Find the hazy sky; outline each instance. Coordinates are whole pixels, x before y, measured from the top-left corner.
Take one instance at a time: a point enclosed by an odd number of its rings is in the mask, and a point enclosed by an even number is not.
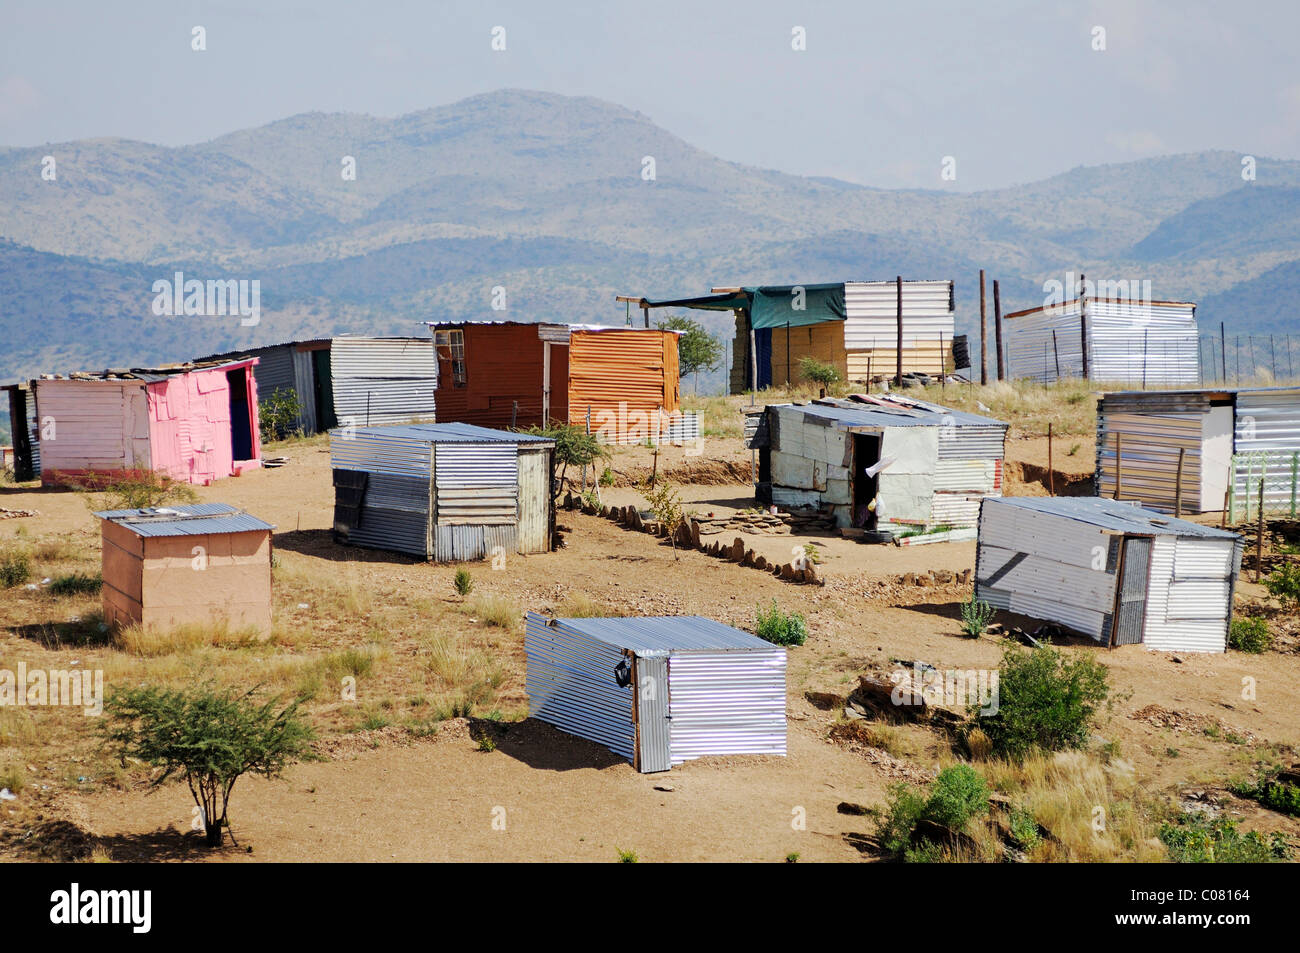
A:
[[[216,0],[0,0],[0,146],[27,146],[87,137],[118,136],[166,144],[189,144],[305,111],[347,111],[389,116],[436,106],[496,88],[518,87],[593,96],[634,108],[701,149],[748,164],[887,187],[983,189],[1041,178],[1070,168],[1215,147],[1270,157],[1300,158],[1300,77],[1294,45],[1300,32],[1300,3],[1284,2],[1225,3],[1122,0],[1115,2],[901,2],[650,0],[646,2],[384,2]],[[956,182],[939,178],[944,156],[956,158]],[[191,30],[205,27],[207,51],[191,50]],[[506,51],[490,48],[495,26],[505,27]],[[793,28],[805,29],[806,50],[792,50]],[[1093,50],[1096,27],[1104,28],[1105,50]]]

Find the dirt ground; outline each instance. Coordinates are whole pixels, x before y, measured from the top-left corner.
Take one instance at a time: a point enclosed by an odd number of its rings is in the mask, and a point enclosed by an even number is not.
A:
[[[872,859],[858,848],[872,819],[836,812],[838,803],[880,804],[898,771],[826,740],[837,713],[812,706],[806,691],[847,692],[865,670],[887,671],[919,659],[941,668],[996,667],[1002,648],[991,634],[972,641],[959,633],[959,606],[969,589],[900,587],[887,581],[903,572],[973,566],[974,543],[942,543],[903,549],[811,537],[824,554],[825,587],[800,586],[696,552],[676,553],[664,542],[579,513],[563,512],[567,546],[556,553],[511,559],[499,573],[475,565],[480,591],[507,595],[528,611],[554,610],[576,592],[626,614],[700,614],[743,628],[752,627],[755,606],[774,600],[806,614],[811,634],[807,645],[791,650],[788,677],[789,755],[785,758],[719,758],[687,763],[665,774],[640,775],[605,749],[531,721],[452,720],[423,740],[394,729],[345,730],[344,712],[322,710],[327,761],[293,766],[279,781],[242,780],[231,805],[234,834],[251,853],[231,848],[211,856],[188,831],[193,805],[185,786],[171,783],[150,794],[137,782],[125,789],[67,779],[100,745],[85,727],[37,764],[20,744],[0,751],[0,763],[17,760],[29,774],[20,799],[0,804],[0,859],[31,859],[61,836],[88,838],[116,859],[327,860],[616,860],[617,850],[633,850],[646,861],[712,860],[779,861],[796,852],[802,861]],[[1214,784],[1250,766],[1262,744],[1300,746],[1300,654],[1188,656],[1177,658],[1130,646],[1109,652],[1078,645],[1068,650],[1094,653],[1108,666],[1117,689],[1114,708],[1101,728],[1152,792],[1173,796],[1183,784]],[[288,446],[289,464],[197,489],[201,500],[233,503],[277,525],[276,549],[294,570],[354,582],[373,593],[377,606],[415,597],[446,601],[452,569],[335,545],[330,538],[332,495],[327,451],[322,441]],[[99,530],[81,494],[0,488],[0,508],[39,510],[40,516],[0,521],[0,540],[11,539],[25,526],[29,538],[62,537],[97,559]],[[110,646],[43,646],[14,624],[0,623],[0,668],[23,658],[32,667],[95,666],[121,653]],[[365,619],[317,619],[294,592],[278,592],[277,617],[296,619],[311,630],[310,645],[360,645]],[[503,710],[525,705],[523,633],[490,636],[505,673],[496,704]],[[691,508],[720,512],[752,505],[746,483],[684,487]],[[1239,741],[1155,723],[1150,706],[1221,724]],[[58,611],[21,589],[0,592],[10,620]],[[378,668],[377,687],[416,661],[399,640]],[[918,771],[953,757],[938,740],[922,740],[912,759]],[[800,537],[751,537],[758,550],[785,559]],[[427,623],[464,636],[478,629],[471,619],[453,615]],[[615,486],[604,489],[607,502],[635,502],[635,491]],[[613,469],[643,464],[639,450],[613,460]],[[57,713],[33,711],[38,733],[54,723]],[[1255,680],[1255,700],[1243,700],[1243,680]],[[478,739],[487,733],[497,750],[480,752]],[[1245,583],[1243,597],[1259,597],[1263,590]]]

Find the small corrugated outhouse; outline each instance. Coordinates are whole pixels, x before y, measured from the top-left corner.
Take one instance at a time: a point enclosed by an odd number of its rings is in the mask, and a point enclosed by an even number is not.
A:
[[[1101,498],[1016,498],[984,499],[980,512],[975,595],[994,607],[1063,625],[1106,645],[1144,644],[1149,650],[1173,652],[1225,652],[1235,584],[1243,546],[1239,535],[1171,517],[1127,503]]]
[[[486,559],[495,555],[549,552],[554,519],[550,489],[554,440],[533,435],[495,430],[467,424],[451,423],[333,429],[329,435],[335,494],[334,538],[341,543],[394,551],[442,562]]]
[[[643,772],[664,771],[687,760],[711,755],[786,754],[786,650],[730,626],[703,617],[553,618],[529,612],[526,626],[527,688],[531,717],[605,746]]]
[[[224,503],[203,503],[144,509],[95,512],[102,521],[102,595],[105,620],[112,625],[140,624],[168,628],[183,624],[226,624],[233,630],[253,629],[263,638],[271,632],[271,558],[273,525]]]

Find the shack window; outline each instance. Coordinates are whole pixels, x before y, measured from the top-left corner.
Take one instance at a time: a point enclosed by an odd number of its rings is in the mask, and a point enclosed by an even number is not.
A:
[[[435,331],[435,346],[440,360],[449,361],[451,365],[452,383],[454,387],[464,387],[467,383],[467,376],[464,351],[464,331],[459,329]]]

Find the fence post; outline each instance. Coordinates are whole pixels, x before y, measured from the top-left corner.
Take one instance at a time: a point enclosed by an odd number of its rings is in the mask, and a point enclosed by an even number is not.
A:
[[[1255,574],[1254,582],[1259,583],[1262,570],[1262,552],[1265,521],[1264,516],[1264,480],[1262,474],[1259,486],[1257,537]]]
[[[1047,438],[1048,480],[1049,496],[1055,496],[1054,487],[1053,444],[1053,424],[1049,420],[1048,427]]]
[[[1185,453],[1185,448],[1179,448],[1176,476],[1174,500],[1174,514],[1176,518],[1181,518],[1182,514],[1182,487]]]
[[[1296,514],[1297,490],[1296,486],[1297,480],[1297,473],[1300,463],[1300,453],[1294,453],[1292,454],[1290,515],[1294,518]]]
[[[1116,433],[1116,452],[1115,475],[1115,490],[1114,499],[1119,500],[1121,491],[1122,481],[1122,433]]]

